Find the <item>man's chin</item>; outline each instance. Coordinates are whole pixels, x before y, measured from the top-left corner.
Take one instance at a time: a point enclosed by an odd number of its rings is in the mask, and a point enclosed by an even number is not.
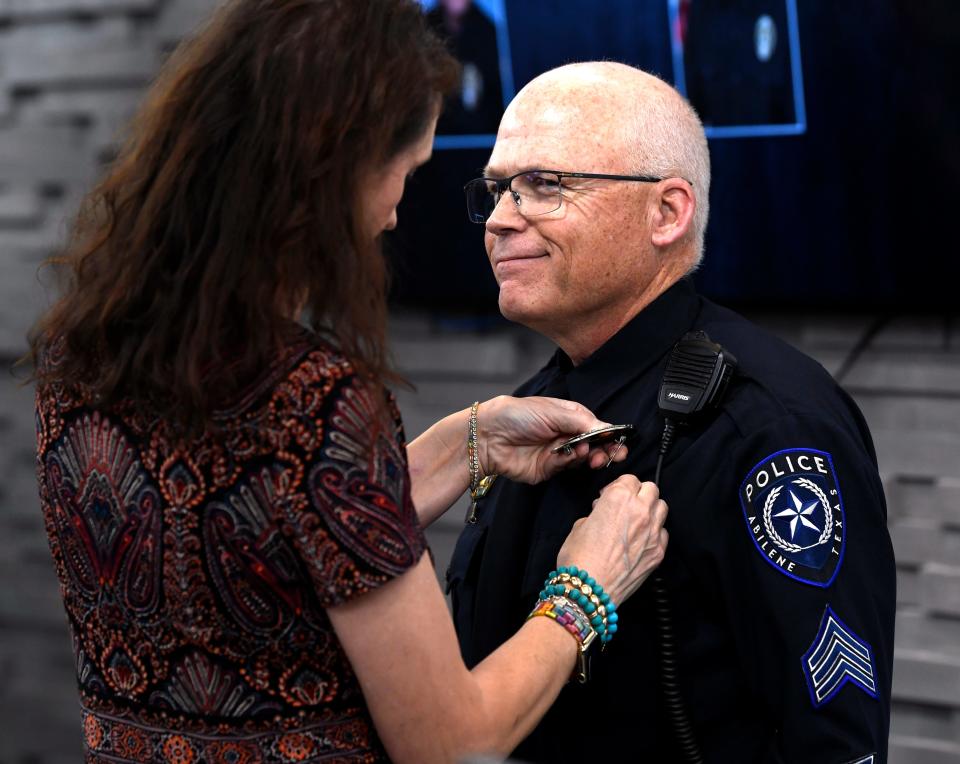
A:
[[[538,324],[541,317],[534,302],[520,298],[521,297],[501,289],[499,297],[499,309],[504,318],[510,321],[527,326]]]

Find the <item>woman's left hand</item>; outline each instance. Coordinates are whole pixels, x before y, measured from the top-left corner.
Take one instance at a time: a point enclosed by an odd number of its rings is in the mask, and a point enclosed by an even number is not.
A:
[[[599,445],[577,444],[570,454],[552,453],[552,449],[573,436],[609,424],[599,420],[583,405],[570,401],[544,397],[515,398],[508,396],[499,396],[480,404],[478,412],[478,453],[483,473],[501,475],[519,482],[538,483],[567,467],[586,461],[594,469],[605,466],[610,459],[621,461],[627,456],[627,447],[612,441]]]

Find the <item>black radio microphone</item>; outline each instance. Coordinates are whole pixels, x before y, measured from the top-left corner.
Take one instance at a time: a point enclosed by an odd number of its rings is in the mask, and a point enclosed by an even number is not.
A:
[[[659,484],[662,461],[673,440],[676,424],[687,424],[701,414],[718,406],[737,367],[736,358],[719,344],[712,342],[704,331],[694,331],[686,334],[677,342],[670,354],[658,396],[658,408],[665,421],[654,481]]]
[[[665,421],[656,468],[654,482],[659,486],[663,460],[672,443],[676,426],[688,424],[700,415],[718,406],[737,367],[737,361],[731,353],[712,341],[702,330],[685,334],[672,349],[658,395],[658,408]],[[703,758],[679,688],[678,665],[669,597],[664,579],[658,571],[653,577],[653,591],[659,640],[661,684],[666,712],[684,759],[691,764],[702,764]]]

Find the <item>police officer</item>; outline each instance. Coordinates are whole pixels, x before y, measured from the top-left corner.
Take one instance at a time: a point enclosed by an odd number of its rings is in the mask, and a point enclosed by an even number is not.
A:
[[[508,107],[484,177],[467,185],[468,213],[485,227],[485,245],[499,288],[502,314],[547,336],[559,346],[556,354],[517,394],[561,396],[583,403],[605,421],[634,424],[628,459],[601,473],[573,470],[535,487],[497,480],[460,537],[448,574],[461,647],[468,666],[479,662],[523,623],[572,523],[587,514],[600,486],[625,471],[653,480],[663,423],[656,400],[671,349],[689,331],[702,331],[737,359],[740,366],[717,411],[678,430],[663,462],[660,490],[670,505],[670,542],[658,590],[648,586],[621,609],[617,637],[591,657],[592,675],[587,685],[569,684],[539,726],[513,754],[520,760],[551,762],[603,758],[616,761],[796,762],[834,764],[886,761],[895,609],[895,574],[885,504],[869,430],[854,403],[818,364],[735,314],[700,297],[686,278],[700,260],[707,217],[710,160],[701,124],[690,106],[663,81],[623,65],[606,62],[564,66],[533,79]]]

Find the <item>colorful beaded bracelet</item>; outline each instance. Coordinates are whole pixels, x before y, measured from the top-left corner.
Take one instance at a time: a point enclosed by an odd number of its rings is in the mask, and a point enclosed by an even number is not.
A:
[[[538,616],[545,616],[554,620],[572,634],[577,641],[579,647],[576,674],[578,682],[582,684],[586,683],[588,679],[588,669],[586,657],[587,650],[597,636],[596,630],[591,627],[590,620],[581,608],[562,596],[556,596],[540,600],[528,616],[528,620]]]
[[[598,632],[602,644],[608,643],[617,631],[619,617],[616,611],[616,606],[600,585],[585,570],[574,567],[562,566],[550,572],[540,595],[541,601],[553,596],[564,596],[582,608],[590,620],[592,627]]]

